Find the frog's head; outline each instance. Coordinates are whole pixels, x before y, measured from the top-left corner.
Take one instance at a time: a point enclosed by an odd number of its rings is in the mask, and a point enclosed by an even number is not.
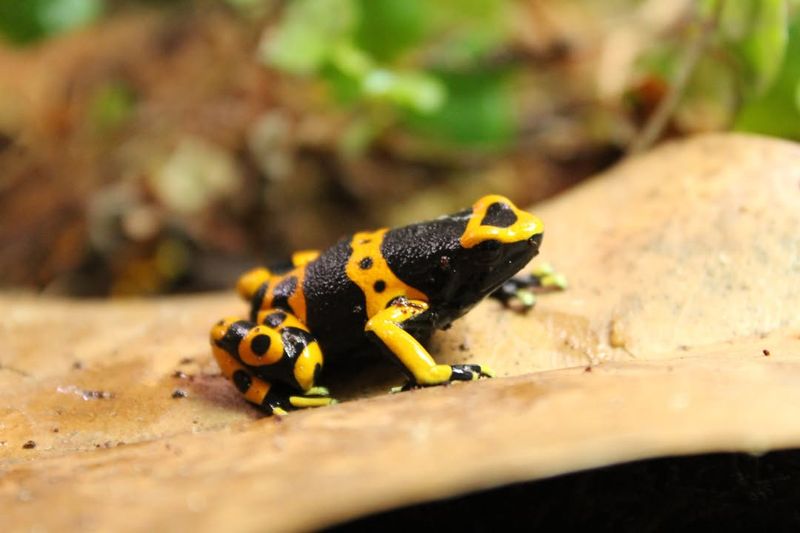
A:
[[[452,265],[459,277],[458,285],[465,298],[479,300],[491,293],[530,262],[538,252],[543,233],[543,224],[539,218],[518,208],[507,198],[497,195],[489,195],[481,198],[471,207],[465,228],[459,239],[459,246],[451,256]]]
[[[390,264],[400,278],[413,287],[421,290],[428,296],[433,307],[443,310],[446,317],[453,318],[461,315],[519,271],[537,254],[542,239],[543,225],[539,218],[518,208],[507,198],[497,195],[489,195],[481,198],[469,209],[428,222],[390,231],[388,237],[389,245],[386,249],[390,256]]]

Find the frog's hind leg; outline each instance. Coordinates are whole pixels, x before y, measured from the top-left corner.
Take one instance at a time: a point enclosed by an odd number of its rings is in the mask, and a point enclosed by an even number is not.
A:
[[[224,376],[232,382],[247,400],[270,414],[284,414],[289,410],[328,405],[335,402],[324,387],[315,386],[315,381],[322,364],[322,357],[317,344],[310,335],[304,336],[293,329],[272,326],[267,323],[258,323],[230,318],[219,321],[211,330],[212,351]],[[276,310],[272,315],[287,314]]]
[[[404,388],[445,384],[454,381],[464,381],[475,380],[481,377],[492,377],[493,373],[488,367],[476,364],[463,364],[455,365],[437,364],[427,351],[406,329],[413,327],[414,321],[424,316],[429,306],[424,302],[400,298],[378,313],[367,322],[365,330],[373,341],[380,345],[384,352],[391,356],[393,360],[401,364],[411,381]]]

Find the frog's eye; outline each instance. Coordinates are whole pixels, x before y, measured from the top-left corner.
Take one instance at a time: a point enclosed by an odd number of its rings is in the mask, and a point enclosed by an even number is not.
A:
[[[480,223],[481,226],[490,226],[502,228],[506,228],[514,224],[518,218],[514,211],[508,204],[499,202],[493,202],[487,209]]]
[[[483,263],[489,263],[494,261],[500,257],[502,250],[502,246],[499,241],[492,239],[481,242],[473,248],[477,253],[476,256],[476,261]]]

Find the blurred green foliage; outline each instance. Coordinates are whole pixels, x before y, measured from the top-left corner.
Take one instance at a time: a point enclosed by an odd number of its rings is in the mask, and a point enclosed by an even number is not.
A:
[[[344,153],[357,153],[388,128],[395,127],[446,147],[465,147],[492,150],[509,146],[517,138],[519,92],[513,82],[523,66],[513,62],[499,65],[495,58],[513,44],[514,0],[321,0],[219,0],[244,10],[259,6],[281,7],[279,22],[270,26],[259,52],[264,63],[327,88],[334,104],[351,115],[350,126],[340,139]],[[800,0],[701,0],[690,4],[694,17],[671,35],[664,35],[638,53],[639,71],[670,83],[681,68],[692,33],[712,31],[711,39],[692,72],[676,114],[685,130],[734,129],[800,139]],[[115,6],[128,3],[175,4],[176,0],[0,0],[0,37],[17,44],[28,44],[92,22]],[[124,121],[133,103],[131,94],[119,86],[108,86],[97,94],[91,114],[102,131]],[[623,0],[634,7],[642,2]]]
[[[109,82],[100,86],[93,94],[89,108],[89,118],[99,134],[103,134],[111,132],[124,123],[132,114],[135,104],[135,96],[132,90],[127,84],[120,82]]]
[[[714,24],[712,39],[693,72],[681,106],[693,110],[702,109],[717,118],[709,121],[718,129],[733,129],[800,140],[800,19],[800,0],[705,0],[698,4],[697,19],[694,31],[704,31],[710,23]],[[645,68],[670,80],[682,59],[680,55],[685,45],[679,42],[658,43],[654,50],[648,55]]]
[[[770,84],[753,98],[748,99],[740,109],[735,120],[736,129],[795,139],[800,139],[800,9],[794,13],[788,29],[785,49],[780,63]]]
[[[0,0],[0,35],[15,43],[28,43],[78,27],[94,21],[102,14],[104,6],[103,0]]]
[[[370,118],[353,122],[353,130],[342,139],[349,147],[364,146],[385,127],[396,124],[442,143],[488,148],[502,147],[513,139],[515,130],[514,95],[507,81],[512,71],[499,72],[482,64],[487,56],[506,41],[510,30],[507,3],[494,0],[443,0],[436,2],[421,0],[295,0],[287,5],[281,22],[263,43],[262,56],[268,64],[297,75],[321,79],[341,105]]]
[[[490,147],[502,147],[514,139],[516,125],[514,99],[508,80],[511,74],[509,70],[490,69],[486,70],[469,70],[465,72],[441,72],[437,75],[448,90],[448,96],[442,104],[429,113],[409,112],[404,117],[406,124],[418,132],[443,141],[452,141],[460,144]]]
[[[788,17],[786,0],[737,0],[724,2],[720,14],[718,37],[722,44],[735,59],[741,71],[741,78],[746,90],[751,94],[759,94],[772,84],[779,70],[786,52]]]
[[[492,65],[491,54],[511,42],[510,1],[484,0],[426,2],[422,0],[296,0],[288,5],[278,29],[267,39],[263,57],[271,66],[325,82],[340,105],[362,115],[345,139],[357,138],[363,147],[386,126],[397,125],[419,135],[448,144],[500,149],[516,139],[516,96],[509,82],[516,75],[513,65],[500,69]],[[800,139],[800,31],[800,0],[703,0],[693,5],[695,17],[687,30],[653,44],[640,58],[641,67],[670,83],[686,58],[687,34],[706,31],[714,18],[710,44],[698,60],[677,113],[687,131],[730,128]],[[365,124],[364,116],[372,117],[372,124]]]
[[[797,97],[800,86],[800,3],[796,0],[728,0],[721,6],[717,45],[733,59],[731,63],[739,92],[739,101],[733,116],[733,127],[739,130],[800,139],[800,101]]]

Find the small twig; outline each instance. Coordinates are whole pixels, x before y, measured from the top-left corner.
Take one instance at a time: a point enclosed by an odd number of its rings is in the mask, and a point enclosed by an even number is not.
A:
[[[628,149],[629,154],[637,153],[646,150],[660,137],[673,114],[685,90],[691,75],[708,44],[718,25],[722,9],[727,0],[717,0],[714,11],[707,19],[700,22],[700,30],[688,47],[665,96],[639,134],[631,143]]]

